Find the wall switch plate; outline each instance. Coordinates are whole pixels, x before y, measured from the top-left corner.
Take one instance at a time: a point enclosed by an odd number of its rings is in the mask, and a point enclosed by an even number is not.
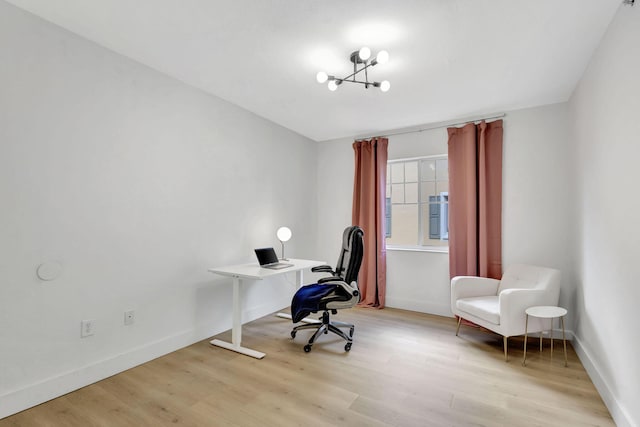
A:
[[[134,323],[135,319],[135,311],[133,310],[129,310],[124,312],[124,324],[126,325],[130,325]]]
[[[92,319],[88,320],[82,320],[81,323],[81,338],[83,338],[94,335],[94,321],[95,320]]]

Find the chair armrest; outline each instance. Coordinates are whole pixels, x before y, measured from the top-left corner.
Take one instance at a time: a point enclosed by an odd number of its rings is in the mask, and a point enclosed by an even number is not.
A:
[[[459,299],[466,298],[483,296],[496,295],[500,281],[496,279],[472,276],[456,276],[451,281],[451,295],[452,303]]]
[[[510,324],[514,322],[518,322],[522,323],[524,321],[525,311],[529,307],[541,305],[556,305],[548,302],[548,291],[541,289],[519,289],[513,288],[504,290],[499,295],[499,303],[501,323]]]
[[[323,284],[329,282],[335,282],[339,281],[342,282],[343,280],[343,278],[339,276],[327,276],[329,277],[324,277],[319,279],[318,282],[319,283]]]
[[[311,268],[311,271],[314,272],[327,272],[332,274],[333,276],[335,273],[331,267],[332,266],[327,265],[323,265],[321,266],[316,266]]]
[[[359,297],[359,290],[357,286],[357,282],[352,282],[352,284],[348,284],[342,280],[342,278],[339,277],[335,278],[326,278],[329,279],[334,279],[332,280],[328,280],[322,284],[330,284],[339,285],[345,292],[353,297]]]

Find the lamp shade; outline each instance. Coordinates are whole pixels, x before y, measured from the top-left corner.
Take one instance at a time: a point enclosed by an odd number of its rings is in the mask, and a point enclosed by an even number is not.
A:
[[[389,59],[389,55],[388,52],[383,50],[384,51],[380,51],[376,57],[376,60],[378,64],[383,64],[387,63]]]
[[[287,241],[291,238],[292,234],[291,230],[287,227],[281,227],[277,230],[276,234],[278,239],[282,242],[286,242]]]
[[[359,58],[364,61],[368,60],[370,58],[371,54],[371,50],[367,47],[363,47],[359,50],[358,54]]]
[[[318,83],[323,83],[327,81],[328,80],[328,76],[326,72],[322,71],[321,71],[317,73],[316,78]]]

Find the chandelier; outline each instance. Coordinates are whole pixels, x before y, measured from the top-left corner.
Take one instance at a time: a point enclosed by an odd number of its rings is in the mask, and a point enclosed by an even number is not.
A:
[[[328,81],[328,89],[335,92],[338,86],[345,82],[363,84],[367,89],[370,86],[379,87],[382,92],[387,92],[390,88],[390,84],[388,80],[384,80],[380,82],[368,81],[368,68],[380,64],[388,63],[389,53],[383,50],[378,53],[375,58],[371,59],[371,50],[367,47],[363,47],[358,51],[351,53],[350,60],[353,64],[353,73],[343,78],[338,78],[323,71],[318,72],[316,76],[318,83],[324,83]],[[360,73],[364,73],[364,81],[355,79]],[[358,65],[362,65],[360,69]]]

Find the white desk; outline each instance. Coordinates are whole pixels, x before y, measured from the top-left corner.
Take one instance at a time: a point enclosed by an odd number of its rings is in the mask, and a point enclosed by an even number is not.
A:
[[[296,272],[296,282],[298,286],[303,286],[303,270],[322,265],[327,265],[322,261],[295,259],[289,259],[286,263],[293,264],[293,266],[277,270],[262,268],[256,263],[214,268],[209,269],[208,271],[216,274],[231,277],[233,278],[233,303],[232,326],[232,342],[230,343],[216,339],[209,342],[212,344],[230,350],[260,359],[264,357],[265,353],[260,352],[241,346],[242,323],[241,318],[240,291],[241,279],[256,280],[261,280],[270,277],[291,272]],[[291,316],[281,312],[278,316],[291,318]]]

